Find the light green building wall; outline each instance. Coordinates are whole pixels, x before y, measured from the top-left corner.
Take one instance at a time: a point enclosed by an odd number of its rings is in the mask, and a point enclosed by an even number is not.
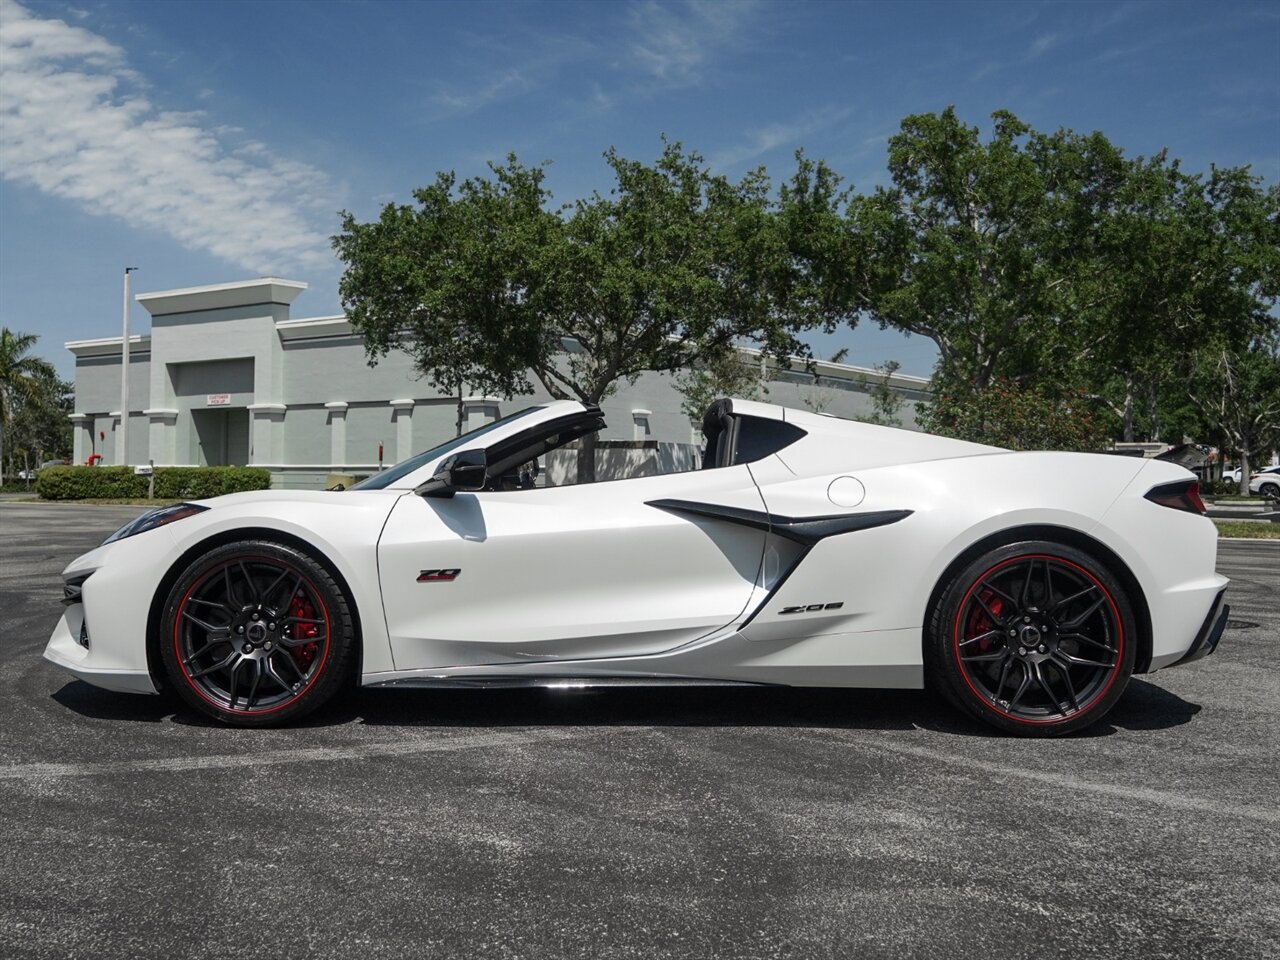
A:
[[[458,398],[443,395],[417,376],[406,354],[392,353],[370,368],[361,340],[344,317],[290,319],[290,303],[307,285],[274,278],[142,294],[136,298],[153,318],[149,337],[131,337],[129,456],[116,448],[120,400],[120,337],[66,344],[76,357],[75,459],[83,463],[96,452],[104,463],[175,465],[242,463],[269,468],[277,486],[319,488],[329,473],[364,474],[377,469],[379,444],[387,465],[456,435]],[[645,373],[602,403],[608,427],[601,439],[696,443],[696,428],[680,410],[683,399],[668,373]],[[820,363],[818,383],[810,372],[769,368],[767,401],[848,417],[866,416],[873,408],[867,380],[875,372],[849,365]],[[549,397],[540,391],[510,400],[470,396],[463,398],[464,430]],[[900,414],[904,426],[913,427],[915,405],[928,399],[927,380],[895,375],[891,385],[906,401]]]

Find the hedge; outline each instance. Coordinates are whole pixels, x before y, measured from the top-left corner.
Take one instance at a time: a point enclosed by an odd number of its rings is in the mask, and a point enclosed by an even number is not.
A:
[[[132,467],[105,466],[46,467],[37,474],[35,488],[40,497],[47,500],[108,499],[132,499],[147,498],[150,478],[134,474]],[[272,483],[269,471],[258,468],[236,467],[159,467],[154,470],[154,496],[159,499],[204,499],[235,492],[268,489]]]
[[[1213,496],[1227,496],[1239,494],[1239,485],[1237,482],[1228,480],[1212,480],[1201,483],[1201,493]]]

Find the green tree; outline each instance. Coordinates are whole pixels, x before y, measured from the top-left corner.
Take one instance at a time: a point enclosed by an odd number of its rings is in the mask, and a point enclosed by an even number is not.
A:
[[[503,396],[531,392],[535,381],[552,397],[597,403],[646,371],[676,371],[696,365],[702,357],[720,357],[744,337],[782,352],[794,342],[788,331],[816,325],[841,306],[798,291],[808,273],[802,253],[790,252],[836,200],[829,178],[817,186],[802,176],[783,200],[771,201],[768,180],[758,171],[735,183],[710,173],[701,157],[667,141],[653,165],[625,159],[612,149],[604,155],[614,177],[614,188],[552,212],[543,169],[525,167],[512,155],[489,176],[457,182],[451,173],[415,193],[416,207],[388,205],[378,220],[364,225],[347,213],[333,245],[347,266],[339,288],[354,325],[364,334],[371,363],[391,349],[407,350],[424,376],[449,389],[459,380]],[[584,441],[578,479],[593,478],[593,443]],[[802,201],[809,206],[780,227],[776,210]]]
[[[1087,196],[1089,229],[1074,250],[1082,265],[1075,286],[1067,293],[1065,310],[1077,319],[1078,363],[1070,374],[1085,381],[1119,421],[1121,440],[1135,441],[1140,404],[1145,409],[1148,439],[1159,440],[1158,394],[1173,376],[1181,341],[1193,325],[1195,310],[1192,296],[1193,272],[1186,267],[1195,245],[1184,202],[1189,181],[1164,154],[1122,162],[1117,151],[1102,181]]]
[[[46,402],[49,391],[56,378],[52,365],[30,353],[38,339],[38,335],[11,331],[7,326],[0,329],[0,484],[4,483],[5,443],[6,435],[20,409]]]
[[[1100,450],[1106,446],[1107,430],[1096,409],[1096,402],[1081,391],[1071,391],[1021,383],[1009,380],[999,380],[983,388],[935,393],[933,402],[917,414],[921,426],[927,431],[964,440],[1017,450]]]
[[[1083,365],[1074,374],[1088,379],[1120,420],[1121,435],[1127,442],[1136,439],[1139,428],[1150,441],[1181,436],[1164,428],[1188,425],[1185,383],[1194,373],[1198,355],[1206,344],[1234,344],[1237,351],[1248,350],[1253,338],[1276,326],[1271,312],[1280,286],[1280,237],[1276,190],[1267,191],[1247,170],[1214,168],[1207,177],[1186,174],[1163,154],[1125,163],[1122,177],[1105,204],[1099,203],[1095,224],[1078,254],[1088,262],[1067,308],[1080,316]]]
[[[342,232],[332,239],[336,252],[347,265],[338,290],[354,326],[362,332],[370,366],[394,349],[408,352],[420,373],[437,388],[461,397],[464,386],[474,392],[507,396],[530,391],[528,372],[542,345],[524,338],[535,326],[526,315],[533,310],[530,290],[539,280],[537,271],[551,236],[564,228],[558,217],[543,208],[549,197],[544,185],[544,169],[525,167],[512,155],[505,165],[492,166],[492,178],[472,178],[459,184],[452,173],[439,173],[432,184],[414,192],[416,206],[387,204],[374,222],[362,223],[347,211],[342,214]]]
[[[74,397],[73,385],[55,376],[44,383],[34,398],[20,401],[17,405],[13,419],[6,433],[6,446],[11,467],[20,463],[23,468],[34,467],[51,458],[61,459],[70,457],[72,450],[72,429],[69,417],[73,409]]]
[[[875,367],[879,376],[874,380],[863,378],[868,387],[872,402],[872,413],[857,418],[863,422],[886,426],[901,426],[900,411],[905,401],[901,395],[892,388],[891,378],[900,368],[900,363],[893,359]]]
[[[822,413],[836,400],[837,392],[841,388],[818,372],[815,359],[809,359],[806,363],[807,372],[813,377],[812,385],[802,391],[801,402],[814,413]],[[844,362],[850,350],[846,347],[836,351],[829,357],[827,362],[839,364]]]
[[[1192,400],[1204,415],[1208,428],[1225,442],[1219,444],[1234,453],[1242,468],[1241,492],[1246,491],[1250,460],[1280,446],[1280,320],[1274,312],[1280,295],[1280,187],[1262,188],[1260,180],[1243,168],[1214,168],[1196,193],[1200,216],[1208,227],[1200,231],[1205,240],[1194,270],[1202,280],[1196,290],[1203,320],[1198,336],[1189,343],[1183,368]]]
[[[705,354],[694,366],[678,372],[674,377],[674,385],[683,397],[681,410],[692,422],[700,423],[710,404],[721,397],[735,397],[748,400],[757,400],[767,393],[767,385],[762,382],[760,367],[735,347],[721,352]]]
[[[1200,351],[1190,384],[1190,396],[1204,413],[1207,421],[1217,426],[1241,465],[1240,494],[1247,494],[1250,472],[1255,456],[1280,448],[1280,338],[1272,334],[1255,339],[1243,352],[1227,344],[1211,345]]]
[[[1227,427],[1208,418],[1212,405],[1187,403],[1188,380],[1223,365],[1223,349],[1233,370],[1277,326],[1274,310],[1280,287],[1280,192],[1242,169],[1213,168],[1208,175],[1189,175],[1164,152],[1131,160],[1102,134],[1038,133],[1006,111],[997,112],[987,141],[949,110],[906,118],[888,150],[892,187],[851,201],[848,216],[870,241],[878,267],[864,271],[874,301],[868,313],[883,325],[929,337],[939,348],[934,391],[960,405],[960,421],[984,423],[986,404],[975,395],[999,380],[1018,385],[1054,405],[1080,406],[1064,385],[1078,386],[1113,413],[1119,434],[1130,441],[1140,433],[1154,440],[1193,427],[1209,436],[1226,436]]]
[[[1043,372],[1050,349],[1062,341],[1058,326],[1063,296],[1077,264],[1070,254],[1076,237],[1087,228],[1071,204],[1079,183],[1111,148],[1101,137],[1081,138],[1064,131],[1049,136],[1037,133],[1006,110],[994,113],[991,139],[983,143],[978,128],[964,125],[950,107],[941,113],[909,116],[889,142],[889,170],[893,185],[856,200],[849,210],[857,231],[864,233],[878,263],[868,287],[875,292],[869,313],[881,324],[930,338],[939,348],[938,371],[946,385],[972,384],[980,390],[1001,376],[1032,380]]]

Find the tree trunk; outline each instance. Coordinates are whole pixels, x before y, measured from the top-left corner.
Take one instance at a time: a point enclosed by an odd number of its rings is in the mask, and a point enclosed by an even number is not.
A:
[[[0,486],[2,486],[4,482],[4,431],[3,420],[0,418]]]
[[[1125,383],[1125,393],[1122,417],[1123,429],[1123,441],[1131,444],[1135,440],[1134,417],[1134,394],[1132,376],[1126,376]]]
[[[1161,429],[1159,420],[1158,401],[1158,397],[1154,385],[1148,386],[1148,413],[1150,436],[1151,442],[1160,442],[1161,438]]]
[[[596,479],[595,461],[598,433],[592,432],[581,437],[579,442],[576,483],[580,484],[594,483]]]
[[[464,416],[463,391],[463,384],[460,378],[457,383],[457,398],[456,421],[456,436],[461,436]]]
[[[1238,492],[1241,495],[1248,495],[1250,478],[1251,473],[1249,451],[1243,448],[1239,450],[1240,468],[1241,471]]]

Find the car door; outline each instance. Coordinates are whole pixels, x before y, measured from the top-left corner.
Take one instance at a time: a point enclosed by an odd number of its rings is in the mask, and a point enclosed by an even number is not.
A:
[[[386,524],[377,550],[386,617],[397,670],[650,655],[697,640],[736,620],[745,608],[759,577],[766,530],[653,506],[652,501],[673,500],[711,504],[762,516],[764,504],[746,465],[683,473],[560,487],[456,494],[450,499],[407,495],[399,499]]]

